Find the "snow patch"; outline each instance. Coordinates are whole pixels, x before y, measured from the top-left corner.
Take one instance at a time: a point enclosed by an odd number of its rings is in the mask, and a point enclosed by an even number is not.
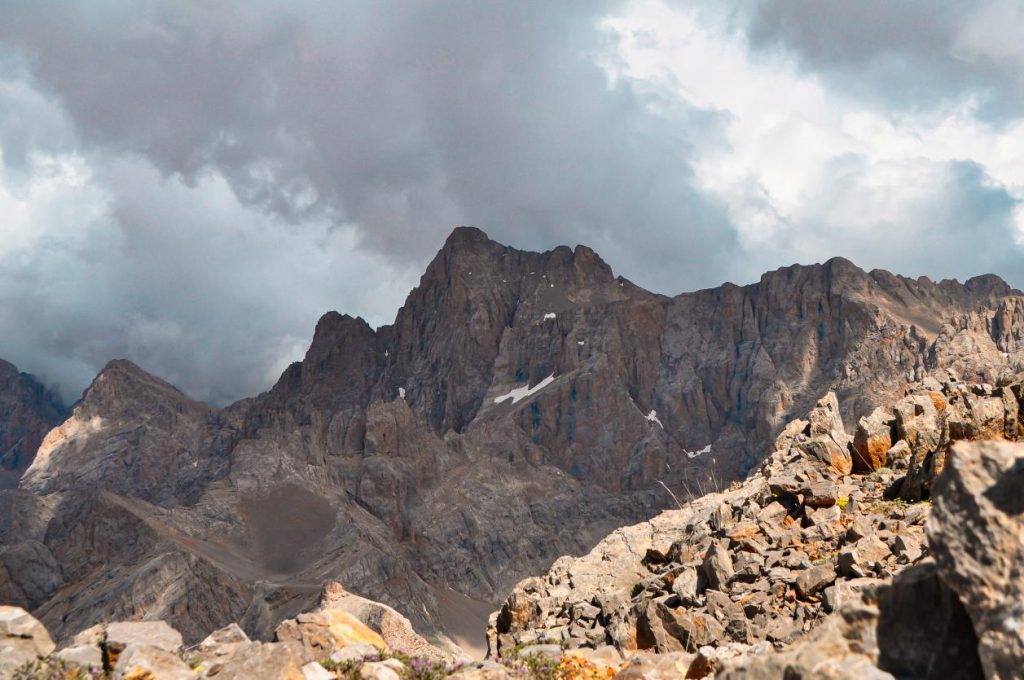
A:
[[[684,452],[688,458],[692,459],[708,453],[711,451],[711,444],[707,444],[703,449],[692,451],[686,451],[684,448]]]
[[[543,319],[546,320],[551,319],[555,319],[557,314],[553,312],[549,312],[544,315]]]
[[[555,378],[555,374],[553,373],[545,378],[532,388],[527,385],[523,387],[515,388],[506,394],[495,398],[494,401],[495,404],[501,403],[511,398],[513,404],[538,392],[553,382]]]
[[[585,343],[585,341],[583,340],[578,340],[577,343],[579,346],[583,346]]]
[[[660,420],[657,416],[657,411],[652,409],[645,417],[647,421],[653,423],[657,423],[663,430],[664,427]]]
[[[399,397],[404,400],[406,397],[406,391],[404,387],[399,387],[398,389]]]

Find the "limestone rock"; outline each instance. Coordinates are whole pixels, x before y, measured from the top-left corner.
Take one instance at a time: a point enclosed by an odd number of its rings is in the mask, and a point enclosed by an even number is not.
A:
[[[252,643],[244,654],[240,654],[219,668],[215,676],[219,680],[251,680],[255,678],[278,678],[282,680],[306,680],[302,668],[301,657],[288,643]]]
[[[132,643],[119,654],[111,680],[195,680],[197,676],[176,654],[152,645],[137,643]]]
[[[103,669],[103,654],[102,650],[98,645],[88,644],[70,646],[60,650],[56,654],[57,657],[67,662],[89,669],[95,668],[98,669]]]
[[[5,677],[24,663],[49,654],[56,648],[46,628],[35,618],[19,607],[7,606],[0,606],[0,675]]]
[[[982,677],[977,648],[977,640],[966,612],[954,593],[939,578],[934,563],[928,562],[908,569],[895,577],[891,584],[879,589],[878,602],[880,613],[877,630],[879,649],[878,666],[898,677],[916,677],[938,680],[944,679],[971,680]]]
[[[725,588],[728,582],[732,577],[734,572],[732,560],[727,549],[718,543],[713,543],[708,550],[702,566],[704,574],[710,587],[719,590]]]
[[[130,622],[115,622],[102,626],[103,646],[110,665],[116,667],[120,656],[128,647],[133,646],[161,651],[173,655],[180,651],[183,643],[181,634],[162,621],[132,621]]]
[[[868,416],[861,418],[858,422],[853,442],[855,453],[853,460],[853,470],[859,472],[868,472],[887,465],[887,453],[891,448],[893,444],[891,433],[893,423],[891,414],[884,407],[879,407]]]
[[[388,646],[382,637],[348,612],[340,609],[326,609],[318,612],[300,614],[297,618],[283,621],[275,631],[275,637],[278,642],[294,643],[296,649],[301,651],[303,661],[308,662],[329,658],[334,651],[351,644],[367,644],[386,651]]]
[[[1020,577],[1024,559],[1024,445],[992,441],[955,444],[945,474],[939,479],[933,498],[933,511],[926,525],[930,546],[943,581],[958,595],[973,623],[978,639],[978,650],[987,678],[1018,678],[1024,656],[1024,631],[1019,623],[1024,617],[1024,580]]]

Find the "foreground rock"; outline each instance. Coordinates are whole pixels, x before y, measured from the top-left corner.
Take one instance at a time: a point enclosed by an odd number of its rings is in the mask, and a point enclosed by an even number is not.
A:
[[[0,606],[0,677],[9,677],[16,668],[39,657],[48,655],[55,649],[55,645],[47,631],[38,620],[19,607],[7,606]]]
[[[1024,446],[995,441],[956,445],[935,490],[934,509],[927,526],[929,539],[944,582],[957,594],[969,614],[978,638],[978,651],[987,676],[991,678],[1024,677],[1024,521]]]

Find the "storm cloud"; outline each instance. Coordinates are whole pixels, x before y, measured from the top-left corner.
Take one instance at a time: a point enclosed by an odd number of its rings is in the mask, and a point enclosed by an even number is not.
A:
[[[73,400],[107,359],[125,355],[204,401],[222,403],[266,389],[286,363],[301,356],[318,315],[331,308],[386,324],[454,224],[474,224],[499,240],[525,249],[586,242],[607,258],[618,272],[663,293],[756,279],[764,269],[844,255],[863,265],[939,277],[995,272],[1024,287],[1021,269],[1022,116],[1017,43],[980,42],[970,33],[1006,9],[1001,2],[963,4],[935,13],[912,3],[870,13],[812,3],[598,3],[120,1],[14,2],[0,9],[0,356],[45,378]]]

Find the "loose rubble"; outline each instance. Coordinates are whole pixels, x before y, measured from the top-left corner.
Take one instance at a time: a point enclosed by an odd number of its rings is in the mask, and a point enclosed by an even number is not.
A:
[[[1023,619],[1020,565],[1024,556],[1022,525],[996,518],[999,501],[974,502],[959,486],[1002,489],[1003,505],[1024,504],[1024,488],[1013,487],[1008,476],[1013,457],[1024,458],[1019,446],[988,443],[950,448],[957,439],[1019,439],[1022,376],[1004,379],[997,385],[967,385],[947,376],[911,385],[905,398],[860,420],[852,438],[844,429],[834,394],[821,399],[805,420],[794,421],[778,436],[774,452],[755,475],[723,492],[700,498],[679,511],[665,513],[678,528],[674,535],[653,522],[617,532],[582,559],[560,558],[545,577],[523,580],[492,619],[488,643],[496,655],[526,645],[554,642],[571,648],[612,646],[627,656],[676,653],[696,654],[688,677],[702,677],[728,665],[726,657],[747,658],[772,649],[787,650],[793,660],[808,649],[831,645],[829,636],[846,635],[851,624],[837,624],[854,609],[874,627],[891,624],[893,607],[879,613],[879,600],[892,601],[893,577],[908,572],[901,586],[946,591],[948,581],[969,613],[981,638],[980,653],[988,677],[1018,677],[1006,669],[1024,659],[1016,622]],[[858,645],[862,659],[851,665],[835,647],[829,657],[844,674],[827,677],[888,677],[876,668],[880,650],[865,655]],[[726,673],[722,677],[772,677],[782,655],[772,655],[752,676]],[[1003,457],[981,472],[968,454],[985,456],[989,448]],[[952,517],[955,510],[989,515],[967,519],[973,528],[963,529],[964,518]],[[936,498],[937,516],[929,521],[932,491],[950,489]],[[614,571],[632,575],[628,585],[607,576]],[[941,546],[938,572],[930,557],[933,545]],[[860,668],[865,663],[874,668],[873,675]],[[952,473],[941,478],[952,459]],[[816,631],[826,621],[829,630]]]

